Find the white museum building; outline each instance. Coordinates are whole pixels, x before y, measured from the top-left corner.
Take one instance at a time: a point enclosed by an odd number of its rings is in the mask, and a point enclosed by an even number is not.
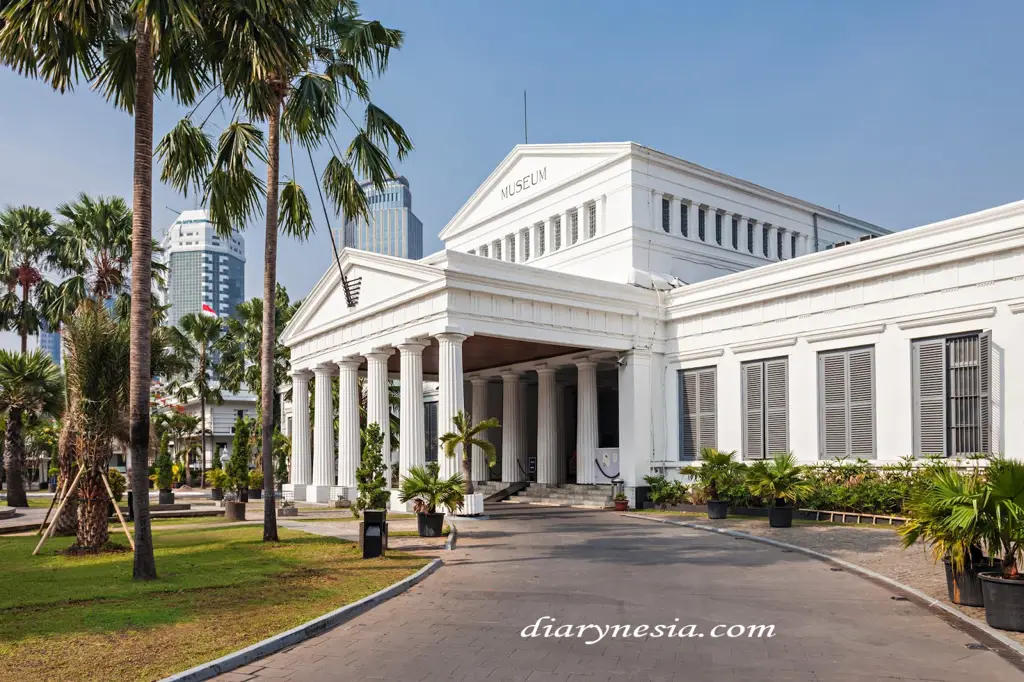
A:
[[[487,434],[499,451],[499,465],[490,469],[480,452],[471,455],[474,481],[496,481],[487,490],[529,481],[531,489],[590,486],[620,479],[629,494],[650,472],[674,473],[707,445],[755,460],[790,450],[802,461],[847,457],[891,462],[907,455],[993,453],[1024,458],[1024,382],[1005,381],[1024,368],[1024,201],[897,233],[633,143],[517,145],[440,233],[444,249],[415,262],[346,248],[313,290],[282,336],[291,351],[293,400],[284,409],[286,428],[294,443],[289,495],[318,502],[353,492],[360,451],[357,377],[365,377],[369,420],[387,425],[389,379],[400,386],[399,471],[438,458],[446,475],[459,465],[437,454],[437,434],[447,431],[458,409],[480,419],[495,415],[503,425]],[[424,402],[423,382],[437,382],[437,403]],[[339,406],[332,404],[331,381],[338,381]],[[310,387],[315,387],[314,417],[308,408]]]

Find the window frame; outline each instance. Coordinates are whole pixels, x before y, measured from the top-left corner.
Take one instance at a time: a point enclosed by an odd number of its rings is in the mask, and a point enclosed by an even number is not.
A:
[[[717,365],[690,368],[681,368],[676,370],[677,382],[678,461],[695,461],[699,459],[701,449],[705,447],[717,448],[718,423],[717,416],[718,397],[717,384]],[[692,455],[687,455],[686,439],[690,428],[684,428],[690,414],[687,410],[685,390],[687,376],[693,376],[696,402],[696,413],[692,415],[696,425],[695,429],[696,433]],[[705,410],[703,404],[707,398],[706,391],[711,393],[712,408]]]
[[[878,403],[875,344],[864,345],[831,349],[817,352],[816,362],[818,438],[819,460],[827,460],[845,457],[852,459],[861,458],[876,461],[878,449],[878,423],[877,419]],[[854,443],[853,412],[855,408],[863,408],[865,400],[855,400],[851,397],[854,391],[851,379],[851,366],[854,354],[862,354],[866,352],[869,356],[870,378],[870,404],[871,444],[870,453],[855,450]],[[827,399],[829,390],[826,372],[826,359],[837,356],[843,356],[843,384],[844,398],[842,402],[844,410],[843,415],[845,447],[842,454],[829,454],[829,422],[828,417],[829,407],[836,408],[837,402],[829,403]]]

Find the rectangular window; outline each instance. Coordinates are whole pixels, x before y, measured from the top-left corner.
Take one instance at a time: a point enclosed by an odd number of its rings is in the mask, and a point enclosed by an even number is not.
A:
[[[489,252],[488,245],[484,244],[486,245],[481,245],[479,248],[479,252],[482,257],[487,257],[489,256]]]
[[[874,346],[818,353],[819,454],[821,458],[832,459],[841,457],[875,459],[874,358]]]
[[[752,254],[754,251],[754,231],[755,227],[753,221],[748,221],[747,228],[747,248],[748,252]]]
[[[722,214],[715,212],[715,240],[717,245],[723,245],[723,218]]]
[[[587,239],[596,237],[596,204],[594,202],[588,206],[587,213]]]
[[[426,462],[437,462],[439,450],[438,417],[438,402],[428,402],[423,405],[424,410],[425,444],[425,452]]]
[[[665,233],[670,233],[670,223],[671,199],[667,198],[662,198],[662,228]]]
[[[782,260],[784,255],[783,251],[784,235],[783,230],[779,229],[776,234],[777,238],[776,252],[778,260]]]
[[[513,233],[507,236],[507,241],[508,261],[514,263],[516,262],[516,237]]]
[[[797,233],[791,233],[790,238],[790,251],[791,257],[795,257],[797,254]]]
[[[912,341],[913,448],[915,456],[936,454],[952,457],[981,453],[991,453],[991,342],[990,331],[963,335]]]
[[[537,257],[544,255],[546,248],[546,241],[545,226],[543,222],[536,224],[535,228],[537,235]]]
[[[770,226],[769,224],[765,224],[762,231],[762,249],[764,257],[769,257],[769,230]]]
[[[560,250],[561,246],[562,239],[561,228],[561,217],[560,216],[553,218],[554,240],[554,251]]]
[[[788,451],[788,359],[782,358],[745,363],[741,367],[742,375],[742,399],[743,459],[765,459]]]
[[[734,217],[731,224],[732,234],[732,248],[737,251],[739,247],[739,222],[738,218]]]
[[[525,262],[529,260],[531,256],[530,232],[528,228],[523,230],[522,229],[520,236],[522,240],[523,250],[523,261]]]
[[[578,240],[578,225],[579,211],[574,211],[569,215],[570,229],[570,245],[576,244]]]
[[[700,241],[706,241],[706,235],[705,226],[706,214],[705,209],[699,207],[698,212],[698,237]]]
[[[494,258],[498,260],[502,260],[502,244],[500,240],[495,240],[492,245],[493,246]]]
[[[678,370],[678,402],[679,444],[680,460],[696,460],[702,448],[706,447],[717,448],[717,392],[716,379],[717,371],[715,367],[687,370]]]
[[[690,207],[687,203],[681,204],[680,223],[680,227],[681,233],[684,237],[688,236],[688,218]]]

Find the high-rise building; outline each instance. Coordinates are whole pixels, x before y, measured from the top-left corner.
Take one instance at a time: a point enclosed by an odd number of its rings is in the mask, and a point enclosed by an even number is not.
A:
[[[56,365],[60,366],[62,354],[61,349],[61,335],[59,331],[52,331],[45,320],[40,320],[39,343],[39,347],[50,356]]]
[[[369,182],[361,184],[367,197],[369,218],[361,217],[346,221],[342,237],[339,241],[340,246],[417,260],[423,257],[422,223],[412,211],[412,198],[408,180],[401,176],[387,182],[383,188],[377,189]]]
[[[244,273],[245,255],[243,238],[235,233],[227,239],[218,235],[205,210],[183,211],[172,225],[163,241],[163,261],[168,267],[164,302],[171,305],[166,322],[174,327],[181,317],[189,313],[202,313],[204,305],[221,317],[231,316],[244,297]]]

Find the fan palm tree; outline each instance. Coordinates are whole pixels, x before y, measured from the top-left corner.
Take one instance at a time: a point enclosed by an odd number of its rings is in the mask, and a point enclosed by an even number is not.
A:
[[[161,142],[157,150],[164,163],[162,179],[185,193],[190,186],[203,193],[213,224],[224,235],[256,214],[260,196],[265,195],[264,303],[261,347],[261,439],[264,462],[264,541],[277,541],[271,457],[273,425],[276,266],[278,231],[304,240],[314,231],[309,199],[295,177],[293,142],[305,149],[312,165],[312,150],[327,145],[333,154],[320,179],[325,193],[346,216],[367,215],[367,202],[356,173],[369,177],[378,188],[394,174],[388,155],[392,143],[400,160],[412,149],[411,141],[398,123],[370,101],[368,78],[384,73],[391,50],[401,46],[402,33],[361,18],[354,0],[308,0],[304,2],[263,2],[244,13],[211,2],[209,26],[215,27],[216,63],[224,96],[236,101],[250,121],[233,120],[220,135],[216,150],[209,136],[189,119],[181,121]],[[339,110],[357,131],[344,154],[333,138]],[[289,144],[290,178],[281,187],[280,150],[282,138]],[[366,103],[363,123],[358,125],[344,106],[353,98]],[[267,162],[266,184],[261,182],[252,169],[254,161]],[[267,123],[267,139],[254,122]]]
[[[128,407],[130,340],[127,326],[117,324],[97,302],[89,301],[82,305],[65,326],[64,334],[68,408],[65,418],[77,464],[82,473],[77,491],[80,497],[76,544],[79,549],[97,551],[108,541],[108,495],[102,477],[107,470],[113,447]],[[137,490],[148,490],[147,485]]]
[[[224,327],[220,319],[214,316],[191,313],[179,318],[178,327],[173,330],[177,352],[190,369],[177,376],[170,390],[181,404],[198,398],[200,405],[200,435],[201,439],[200,468],[200,485],[205,488],[206,418],[205,406],[209,403],[219,404],[223,402],[223,397],[217,382],[216,371],[212,361],[212,352],[222,335]]]
[[[53,244],[51,237],[53,222],[51,214],[47,211],[29,206],[12,207],[8,206],[0,214],[0,276],[7,287],[7,293],[0,296],[0,329],[14,330],[19,334],[21,342],[21,352],[26,354],[28,337],[38,332],[46,317],[44,312],[47,299],[53,295],[53,285],[44,278],[42,270]]]
[[[408,474],[401,481],[399,500],[403,503],[411,501],[420,503],[418,507],[426,513],[433,514],[440,508],[444,508],[450,513],[454,513],[464,500],[466,480],[460,472],[446,479],[439,478],[439,469],[437,463],[430,463],[423,467],[410,467]]]
[[[23,471],[25,458],[24,425],[27,416],[47,414],[55,415],[60,411],[63,388],[59,369],[45,352],[38,350],[28,353],[16,353],[0,348],[0,412],[6,416],[3,452],[7,483],[7,505],[11,507],[28,507],[27,496],[24,486]]]
[[[747,486],[752,494],[767,501],[774,501],[777,506],[783,506],[787,502],[795,504],[798,498],[808,493],[812,486],[803,479],[805,467],[798,465],[795,456],[789,452],[775,455],[771,461],[762,460],[755,463],[747,470]]]
[[[199,11],[212,3],[195,0],[111,0],[107,2],[67,2],[63,0],[10,0],[0,4],[0,62],[31,78],[40,78],[60,93],[73,89],[81,78],[89,82],[119,108],[134,116],[134,141],[131,312],[130,390],[132,485],[135,490],[147,489],[151,331],[152,201],[153,111],[155,92],[167,92],[180,103],[190,105],[209,80],[210,70]],[[135,580],[156,578],[147,495],[135,495]]]
[[[472,420],[468,414],[460,410],[454,416],[452,420],[453,430],[442,435],[439,439],[446,457],[461,456],[461,471],[465,487],[464,491],[467,496],[473,494],[474,490],[471,471],[471,455],[473,447],[481,448],[489,464],[493,464],[496,456],[496,448],[491,442],[478,436],[489,429],[501,427],[497,418],[490,418],[473,425]]]

